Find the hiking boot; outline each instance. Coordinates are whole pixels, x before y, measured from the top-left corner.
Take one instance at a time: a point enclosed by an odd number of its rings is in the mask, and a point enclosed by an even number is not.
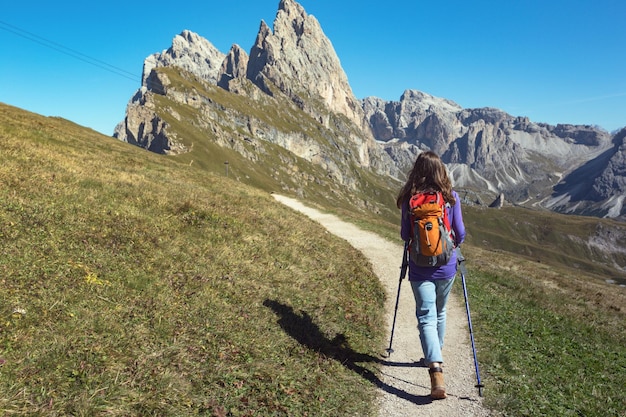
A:
[[[443,399],[447,397],[445,390],[444,380],[443,375],[443,371],[441,367],[433,367],[429,368],[429,372],[431,381],[431,392],[430,396],[434,399]]]

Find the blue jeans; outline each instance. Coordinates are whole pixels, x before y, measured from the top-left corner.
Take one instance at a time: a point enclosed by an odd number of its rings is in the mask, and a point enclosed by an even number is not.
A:
[[[410,281],[416,303],[416,314],[418,322],[419,335],[425,361],[427,365],[433,362],[443,362],[441,350],[443,346],[445,333],[446,321],[446,305],[454,280],[454,276],[450,279],[443,279],[419,281]]]

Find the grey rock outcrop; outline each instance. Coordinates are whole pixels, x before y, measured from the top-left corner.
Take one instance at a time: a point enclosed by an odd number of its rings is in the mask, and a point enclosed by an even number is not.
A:
[[[158,115],[154,101],[154,94],[145,87],[142,87],[129,102],[127,106],[125,119],[116,126],[114,136],[120,140],[146,149],[155,153],[168,154],[178,154],[187,152],[188,148],[179,141],[175,132],[169,132],[167,123]],[[151,72],[145,83],[160,94],[166,94],[170,81],[167,75]]]
[[[157,153],[176,154],[187,152],[188,148],[178,140],[175,133],[167,129],[168,125],[157,112],[153,94],[167,96],[170,82],[166,74],[156,71],[157,68],[170,67],[177,67],[210,83],[216,83],[225,55],[218,50],[207,40],[192,32],[186,30],[174,37],[170,48],[162,52],[151,55],[144,60],[142,76],[142,85],[130,101],[127,106],[125,119],[116,126],[113,136],[121,140],[142,147]]]
[[[594,198],[601,200],[613,197],[621,198],[623,200],[626,195],[626,127],[614,137],[614,146],[611,157],[606,167],[602,170],[600,175],[596,178],[592,187],[593,191],[592,199]]]
[[[246,76],[249,59],[248,54],[237,44],[233,45],[223,61],[217,78],[217,85],[226,90],[231,90],[230,85],[232,80],[238,79]]]
[[[256,41],[249,55],[237,45],[233,45],[228,54],[222,54],[209,42],[188,30],[174,37],[172,46],[166,51],[149,56],[145,61],[142,87],[128,105],[126,120],[118,125],[114,134],[117,138],[146,147],[154,142],[153,135],[164,139],[165,146],[151,147],[169,153],[185,151],[186,147],[172,138],[172,143],[167,144],[167,125],[155,122],[160,116],[149,111],[156,95],[167,96],[185,104],[190,101],[190,94],[168,89],[169,83],[161,68],[177,68],[211,85],[215,85],[233,93],[261,102],[266,100],[262,95],[279,100],[286,98],[332,133],[330,143],[334,149],[324,149],[309,140],[305,147],[289,133],[273,128],[263,129],[276,134],[264,134],[263,140],[279,144],[299,156],[329,169],[332,175],[346,185],[354,182],[346,176],[345,166],[353,165],[372,170],[378,174],[399,177],[401,173],[387,153],[377,144],[368,127],[358,100],[354,96],[331,42],[325,35],[315,17],[307,14],[300,4],[292,0],[281,0],[272,31],[262,20]],[[211,101],[191,94],[193,102],[211,106]],[[258,121],[239,122],[245,126],[258,125]],[[158,133],[149,131],[152,125],[162,127]],[[215,113],[202,108],[206,118]],[[229,123],[233,119],[221,118],[219,123]],[[214,133],[222,129],[215,128],[215,123],[209,123]],[[240,114],[236,119],[250,118]],[[258,87],[256,91],[250,85]]]
[[[394,160],[405,170],[410,168],[407,164],[415,153],[427,149],[437,152],[449,166],[456,186],[467,187],[492,195],[491,199],[504,191],[512,202],[527,204],[542,204],[542,200],[550,195],[552,188],[570,171],[589,159],[601,154],[611,146],[611,135],[603,130],[587,126],[551,125],[535,123],[524,117],[515,117],[495,108],[465,109],[448,100],[434,97],[421,92],[406,90],[398,102],[386,102],[376,98],[367,98],[362,101],[362,105],[377,140],[386,143],[385,147]]]
[[[174,66],[196,75],[207,82],[217,83],[219,73],[225,54],[221,52],[210,42],[197,34],[185,29],[181,34],[177,35],[173,38],[172,45],[169,49],[160,53],[156,53],[146,58],[144,62],[142,81],[142,85],[149,88],[147,81],[152,71],[156,68]]]
[[[266,87],[268,80],[309,113],[318,112],[317,116],[328,126],[324,112],[311,106],[312,99],[320,99],[326,108],[336,113],[343,114],[360,127],[365,127],[363,112],[349,85],[348,80],[330,40],[326,37],[315,17],[307,14],[303,7],[293,0],[280,0],[279,9],[273,24],[274,32],[262,21],[254,46],[251,50],[247,77],[265,91],[271,94],[271,88]]]
[[[494,208],[502,208],[504,205],[505,201],[504,194],[502,193],[500,194],[499,194],[495,201],[491,204],[490,205],[489,207]]]
[[[626,218],[626,127],[614,136],[612,143],[612,147],[596,157],[575,168],[556,185],[553,193],[544,205],[553,210],[568,213],[573,213],[616,218]]]

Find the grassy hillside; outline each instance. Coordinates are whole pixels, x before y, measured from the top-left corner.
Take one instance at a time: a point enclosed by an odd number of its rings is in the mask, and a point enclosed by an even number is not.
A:
[[[386,345],[389,329],[382,328],[383,290],[358,252],[312,223],[275,203],[269,194],[273,181],[244,186],[246,175],[226,177],[220,163],[209,169],[184,158],[160,156],[120,142],[60,119],[41,117],[0,103],[0,415],[238,416],[255,415],[324,416],[369,415],[375,393],[370,371],[376,372],[376,360]],[[489,210],[466,206],[468,282],[473,324],[487,404],[507,416],[624,416],[626,373],[626,288],[604,282],[608,278],[622,279],[609,265],[622,262],[618,254],[604,261],[588,242],[621,225],[599,219],[563,216],[517,208]],[[382,235],[397,239],[397,220],[367,216],[320,198],[315,203]],[[623,235],[611,232],[617,245]],[[203,145],[206,160],[212,145]]]
[[[269,194],[103,136],[60,119],[46,118],[0,105],[0,415],[8,415],[348,415],[368,415],[375,388],[353,370],[355,361],[379,353],[385,338],[380,324],[384,292],[356,250],[276,203]],[[363,370],[374,366],[365,359]]]
[[[551,266],[501,251],[487,250],[468,245],[464,250],[469,271],[467,282],[474,332],[483,381],[485,385],[486,404],[508,416],[547,416],[624,417],[626,413],[626,394],[623,388],[626,384],[626,288],[598,280],[597,276],[568,268]]]
[[[545,263],[554,267],[568,269],[570,274],[594,278],[603,281],[612,281],[618,284],[626,285],[626,223],[613,220],[591,217],[568,215],[545,211],[534,210],[518,207],[505,207],[501,209],[490,209],[468,206],[464,210],[464,220],[469,231],[468,244],[500,252],[508,252],[537,263]]]

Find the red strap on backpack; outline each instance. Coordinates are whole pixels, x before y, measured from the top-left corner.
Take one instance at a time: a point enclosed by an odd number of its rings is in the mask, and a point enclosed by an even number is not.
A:
[[[441,192],[437,191],[427,191],[414,194],[409,201],[412,228],[411,233],[412,238],[409,251],[410,256],[414,263],[420,266],[439,266],[447,263],[450,258],[454,245],[454,240],[448,216],[447,204]]]

